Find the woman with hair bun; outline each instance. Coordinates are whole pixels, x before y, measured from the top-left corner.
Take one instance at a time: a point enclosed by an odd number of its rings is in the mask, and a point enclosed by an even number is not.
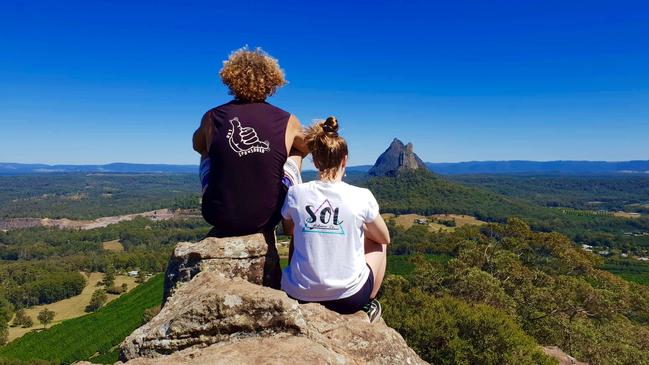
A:
[[[323,121],[317,122],[306,130],[305,141],[312,154],[314,165],[320,171],[318,180],[292,186],[289,190],[281,212],[284,219],[292,226],[293,238],[288,267],[284,270],[281,286],[288,295],[302,302],[317,302],[332,310],[342,314],[348,314],[363,310],[368,314],[371,323],[381,316],[381,305],[375,298],[383,281],[386,265],[386,247],[390,240],[388,229],[380,214],[377,201],[369,190],[350,185],[342,181],[348,158],[348,149],[345,139],[338,134],[339,124],[335,117],[330,117]]]

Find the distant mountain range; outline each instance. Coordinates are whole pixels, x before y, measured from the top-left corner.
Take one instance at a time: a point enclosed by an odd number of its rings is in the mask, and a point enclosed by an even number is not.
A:
[[[57,165],[35,164],[5,163],[0,162],[0,175],[17,175],[47,173],[198,173],[198,165],[148,164],[116,163],[101,165]]]
[[[549,161],[545,162],[518,160],[510,161],[477,161],[453,163],[426,163],[427,167],[432,171],[443,175],[466,174],[512,174],[527,173],[550,174],[590,174],[629,173],[645,173],[649,174],[649,160],[624,161],[618,162],[594,161]]]
[[[513,160],[509,161],[476,161],[452,163],[433,163],[429,162],[425,163],[429,170],[438,174],[444,175],[479,174],[618,174],[622,173],[635,174],[640,173],[649,174],[649,160],[625,161],[616,162],[596,161],[549,161],[545,162],[521,160]],[[368,172],[372,169],[372,165],[349,166],[346,171],[359,172]]]
[[[469,174],[600,174],[623,173],[642,173],[649,174],[649,160],[625,161],[617,162],[595,161],[549,161],[545,162],[518,160],[511,161],[478,161],[451,163],[424,163],[430,170],[436,173],[444,175]],[[5,163],[0,162],[0,175],[19,175],[43,173],[197,173],[199,167],[195,165],[147,164],[115,163],[100,165],[57,165],[35,164]],[[373,165],[348,166],[349,172],[365,173],[370,171]]]

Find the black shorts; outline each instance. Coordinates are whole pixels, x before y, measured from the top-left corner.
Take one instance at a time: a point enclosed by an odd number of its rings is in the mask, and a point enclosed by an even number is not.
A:
[[[367,265],[370,271],[368,278],[362,288],[356,293],[349,297],[329,301],[309,302],[298,300],[298,302],[302,304],[309,303],[318,303],[331,310],[341,314],[351,314],[361,310],[363,307],[371,301],[371,295],[374,285],[373,273],[371,267]]]

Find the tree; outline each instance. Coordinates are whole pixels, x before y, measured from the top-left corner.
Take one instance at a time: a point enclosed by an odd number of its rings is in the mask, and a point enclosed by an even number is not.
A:
[[[25,310],[21,308],[21,309],[16,310],[14,318],[11,326],[14,327],[20,326],[24,326],[26,320],[30,318],[26,315]]]
[[[43,310],[39,312],[37,318],[42,325],[46,328],[48,324],[52,322],[55,316],[55,312],[51,311],[46,308],[43,309]]]
[[[1,346],[7,343],[8,337],[8,329],[7,322],[3,320],[5,319],[0,319],[0,346]]]
[[[140,284],[145,282],[146,280],[146,274],[143,272],[145,271],[140,270],[137,275],[135,282]]]
[[[27,316],[23,319],[22,328],[31,328],[33,325],[33,321],[31,317]]]
[[[122,292],[127,292],[128,290],[128,285],[127,283],[123,283],[121,287],[122,288]]]
[[[104,285],[106,289],[111,288],[114,286],[115,276],[115,271],[113,267],[109,265],[106,269],[103,280],[103,285]]]
[[[4,345],[7,341],[8,335],[8,323],[13,315],[13,308],[12,304],[3,297],[0,296],[0,345]]]
[[[8,323],[10,321],[13,316],[13,306],[8,300],[1,296],[0,297],[0,321],[5,321],[3,322]]]
[[[104,290],[99,289],[94,292],[88,305],[86,306],[85,311],[88,312],[93,312],[97,310],[103,306],[107,301],[107,295],[105,290]]]
[[[474,364],[499,365],[504,364],[549,365],[555,363],[541,352],[534,340],[523,331],[512,317],[502,310],[483,304],[469,304],[464,301],[447,296],[437,298],[418,289],[407,290],[404,286],[405,282],[388,277],[384,289],[382,300],[385,304],[384,318],[386,323],[398,331],[408,343],[424,360],[438,364]]]

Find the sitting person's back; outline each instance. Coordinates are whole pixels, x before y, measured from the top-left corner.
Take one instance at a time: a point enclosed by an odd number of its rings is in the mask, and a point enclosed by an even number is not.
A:
[[[280,222],[279,209],[284,198],[285,189],[282,188],[283,166],[287,158],[287,152],[285,144],[285,134],[290,114],[267,103],[250,103],[234,101],[208,111],[205,117],[213,125],[212,142],[208,153],[211,163],[211,168],[202,202],[203,217],[214,226],[214,234],[220,236],[233,236],[260,232],[271,229]]]
[[[313,156],[313,163],[319,171],[319,180],[297,185],[289,189],[282,211],[283,216],[292,226],[293,240],[289,255],[291,260],[282,277],[282,289],[290,296],[303,302],[317,302],[332,310],[344,314],[352,313],[364,309],[372,321],[380,316],[380,304],[374,299],[382,283],[386,266],[386,246],[389,242],[389,232],[380,214],[376,200],[369,190],[352,186],[342,181],[347,161],[347,146],[345,140],[338,135],[338,122],[332,116],[325,121],[318,122],[307,130],[305,138]]]
[[[292,187],[288,196],[284,214],[298,224],[299,231],[294,235],[294,249],[292,254],[291,263],[285,272],[281,286],[289,295],[304,301],[328,301],[348,297],[358,292],[366,282],[371,272],[364,258],[364,223],[373,221],[379,215],[378,204],[369,190],[356,187],[343,182],[332,182],[317,180]]]
[[[201,181],[203,188],[202,213],[207,222],[214,226],[209,235],[218,237],[237,236],[272,231],[281,219],[280,211],[288,186],[300,181],[299,174],[302,156],[307,153],[299,121],[289,113],[266,102],[266,98],[285,83],[284,76],[276,61],[260,50],[251,51],[243,49],[232,54],[219,74],[234,96],[235,100],[210,110],[204,115],[200,126],[194,135],[194,149],[201,154]],[[294,173],[286,178],[286,163]],[[289,154],[296,151],[292,157],[287,161]]]

